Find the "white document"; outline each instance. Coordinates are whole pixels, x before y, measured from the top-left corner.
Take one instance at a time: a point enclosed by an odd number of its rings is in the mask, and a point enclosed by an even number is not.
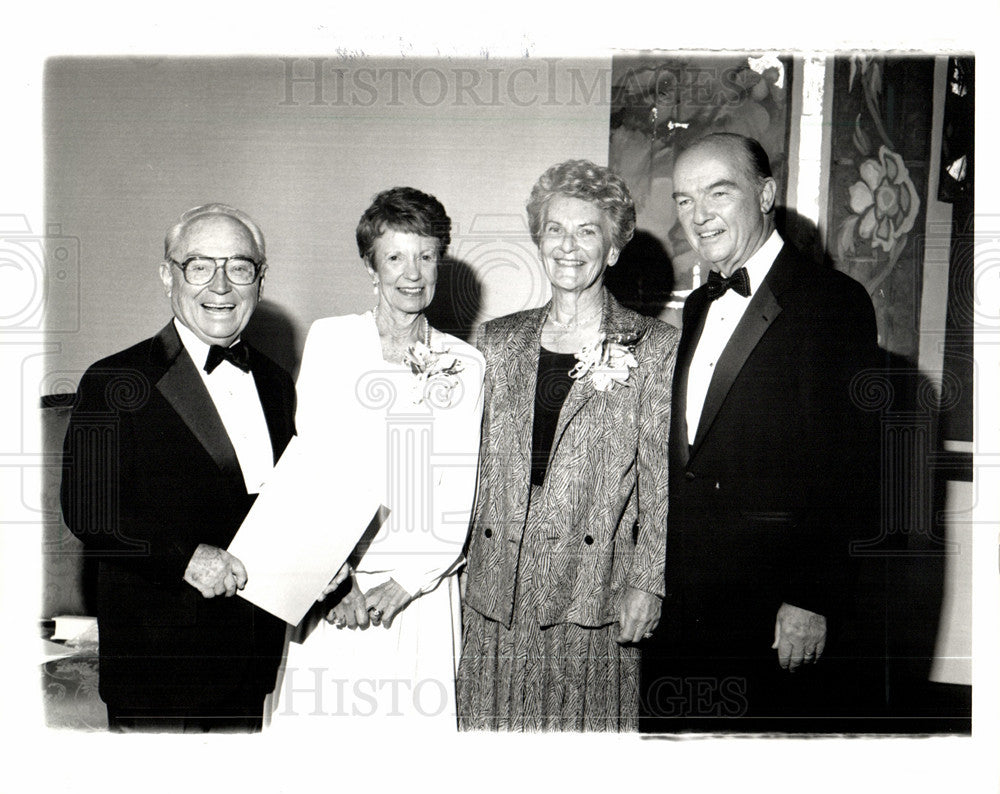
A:
[[[375,518],[382,502],[371,486],[371,472],[356,464],[348,450],[318,449],[294,436],[227,550],[242,561],[248,573],[247,585],[238,595],[294,626],[298,624],[346,560]],[[383,508],[382,521],[389,512]]]
[[[83,616],[76,616],[60,615],[53,618],[55,622],[55,628],[51,640],[73,640],[96,627],[97,621],[95,617]]]
[[[75,654],[77,649],[58,643],[42,639],[42,653],[41,662],[42,664],[60,659],[69,657]]]

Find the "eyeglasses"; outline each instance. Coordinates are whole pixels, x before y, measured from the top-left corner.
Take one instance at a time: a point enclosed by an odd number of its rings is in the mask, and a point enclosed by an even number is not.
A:
[[[169,261],[182,270],[187,283],[196,286],[201,286],[210,283],[219,269],[223,268],[227,278],[233,284],[243,286],[252,284],[258,277],[262,264],[243,256],[223,257],[214,258],[197,256],[188,258],[182,263],[168,257]]]

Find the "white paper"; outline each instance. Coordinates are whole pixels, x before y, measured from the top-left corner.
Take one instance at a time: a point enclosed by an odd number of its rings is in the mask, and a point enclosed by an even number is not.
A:
[[[353,462],[349,449],[321,449],[294,436],[227,550],[243,562],[248,574],[247,585],[238,595],[292,625],[297,625],[348,557],[373,520],[382,503],[371,485],[371,472]]]
[[[41,639],[42,647],[41,663],[54,661],[74,655],[78,649],[58,643],[43,639]]]
[[[96,617],[84,616],[78,616],[60,615],[53,618],[55,622],[55,628],[51,639],[56,640],[71,640],[75,639],[96,626],[97,622]]]

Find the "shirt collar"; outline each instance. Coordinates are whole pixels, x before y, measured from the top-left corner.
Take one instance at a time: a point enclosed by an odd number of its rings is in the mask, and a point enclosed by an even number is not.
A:
[[[200,371],[204,371],[204,366],[207,361],[208,354],[210,346],[202,340],[189,328],[174,317],[173,322],[183,345],[192,359],[195,363]],[[232,343],[234,344],[239,341],[239,338]]]
[[[784,245],[784,241],[776,230],[772,230],[767,240],[748,260],[745,264],[751,287],[751,296],[762,283]]]

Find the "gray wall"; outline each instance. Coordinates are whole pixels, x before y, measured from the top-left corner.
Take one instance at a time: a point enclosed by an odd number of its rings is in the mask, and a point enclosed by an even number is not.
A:
[[[452,253],[466,265],[457,295],[443,286],[438,298],[461,302],[471,323],[542,302],[548,295],[525,226],[523,206],[534,180],[552,163],[574,156],[607,163],[609,60],[559,60],[345,59],[333,56],[321,59],[264,57],[221,59],[60,58],[48,61],[45,77],[46,221],[72,243],[64,279],[51,281],[47,303],[49,340],[59,346],[48,358],[42,392],[71,389],[88,363],[156,332],[171,315],[157,275],[164,232],[183,210],[208,201],[224,201],[248,211],[266,232],[269,267],[264,301],[247,334],[283,363],[294,368],[309,324],[318,317],[368,309],[374,300],[353,239],[356,222],[376,191],[404,183],[437,195],[455,222]]]

